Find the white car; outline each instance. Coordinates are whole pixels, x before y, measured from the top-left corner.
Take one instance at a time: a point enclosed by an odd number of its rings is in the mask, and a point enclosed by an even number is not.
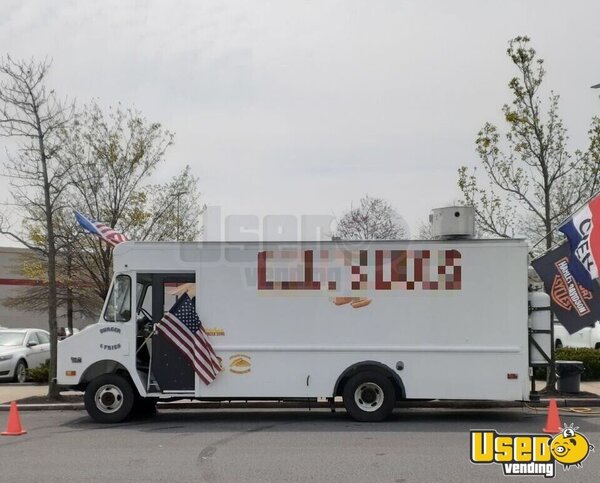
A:
[[[2,328],[0,331],[0,380],[12,380],[23,384],[26,380],[26,369],[38,367],[44,364],[50,357],[50,344],[48,332],[40,329],[10,329]]]
[[[600,322],[598,321],[592,326],[586,327],[570,335],[567,330],[559,322],[555,321],[554,324],[554,342],[555,348],[569,347],[576,348],[589,348],[600,349]]]

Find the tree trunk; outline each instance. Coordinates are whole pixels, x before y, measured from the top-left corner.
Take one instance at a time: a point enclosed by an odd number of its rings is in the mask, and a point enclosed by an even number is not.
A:
[[[68,288],[67,289],[67,325],[69,330],[69,334],[72,335],[73,333],[73,291],[70,287]]]
[[[73,336],[73,307],[74,303],[73,284],[73,260],[71,240],[68,240],[69,245],[67,249],[67,278],[66,276],[67,282],[66,290],[67,302],[67,325],[69,330],[69,334]]]
[[[44,136],[36,106],[35,111],[37,125],[38,141],[43,180],[45,213],[47,234],[48,254],[48,322],[50,337],[50,355],[49,376],[48,397],[52,399],[57,399],[61,396],[56,382],[57,372],[57,304],[56,254],[56,243],[54,229],[53,209],[50,192],[51,188],[48,173],[47,156],[44,143]]]
[[[49,287],[48,308],[48,321],[50,336],[50,357],[49,378],[48,397],[52,399],[57,399],[61,396],[56,382],[57,368],[57,298],[56,275],[56,253],[53,241],[49,242],[48,259],[48,283]]]
[[[550,360],[548,365],[546,391],[555,392],[557,380],[556,375],[556,366],[554,345],[554,341],[552,337],[551,341]],[[554,239],[553,234],[553,229],[550,222],[550,195],[549,192],[546,196],[545,213],[546,211],[546,229],[548,235],[546,239],[546,249],[550,250],[552,247]],[[552,328],[553,320],[551,319],[551,330]],[[554,317],[552,313],[551,317]]]

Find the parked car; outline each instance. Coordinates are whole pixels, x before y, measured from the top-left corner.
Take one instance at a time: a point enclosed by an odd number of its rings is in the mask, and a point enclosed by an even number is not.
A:
[[[8,329],[4,328],[0,330],[0,380],[12,380],[23,384],[26,380],[26,369],[38,367],[44,364],[50,358],[50,352],[49,335],[47,331],[36,329]]]
[[[555,348],[569,347],[576,348],[589,348],[600,349],[600,321],[595,322],[593,326],[586,327],[570,335],[561,323],[554,321],[554,342]]]
[[[69,328],[61,327],[59,327],[57,331],[57,336],[58,340],[62,340],[74,334],[79,332],[79,329],[75,328],[74,327],[72,333]]]

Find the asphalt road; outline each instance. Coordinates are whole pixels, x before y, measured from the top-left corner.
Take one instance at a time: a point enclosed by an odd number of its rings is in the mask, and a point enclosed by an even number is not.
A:
[[[391,420],[378,424],[355,423],[343,411],[332,415],[329,411],[254,410],[193,412],[177,410],[163,411],[153,418],[116,425],[94,424],[83,411],[21,412],[21,419],[29,434],[19,437],[0,437],[0,481],[15,482],[153,481],[192,482],[217,482],[258,481],[281,482],[322,481],[407,483],[412,482],[472,482],[506,481],[499,465],[475,465],[469,462],[469,429],[493,429],[505,433],[537,433],[545,422],[545,414],[518,409],[486,410],[450,410],[413,409],[396,411]],[[565,415],[562,422],[574,422],[599,450],[589,456],[581,468],[573,468],[567,472],[557,465],[557,481],[597,482],[600,474],[600,416]],[[538,481],[540,477],[513,477],[507,481]],[[0,424],[4,427],[7,413],[0,413]]]

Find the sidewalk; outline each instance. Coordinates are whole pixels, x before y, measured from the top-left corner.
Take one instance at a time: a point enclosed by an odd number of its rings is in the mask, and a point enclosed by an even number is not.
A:
[[[23,384],[11,383],[0,383],[0,404],[5,404],[22,399],[34,396],[45,396],[48,391],[48,386],[44,384],[27,383]],[[81,394],[81,393],[70,391],[61,393],[64,394]]]
[[[42,396],[46,394],[48,390],[47,385],[43,385],[30,383],[23,384],[9,383],[0,383],[0,403],[8,403],[14,400],[17,400],[33,396]]]

